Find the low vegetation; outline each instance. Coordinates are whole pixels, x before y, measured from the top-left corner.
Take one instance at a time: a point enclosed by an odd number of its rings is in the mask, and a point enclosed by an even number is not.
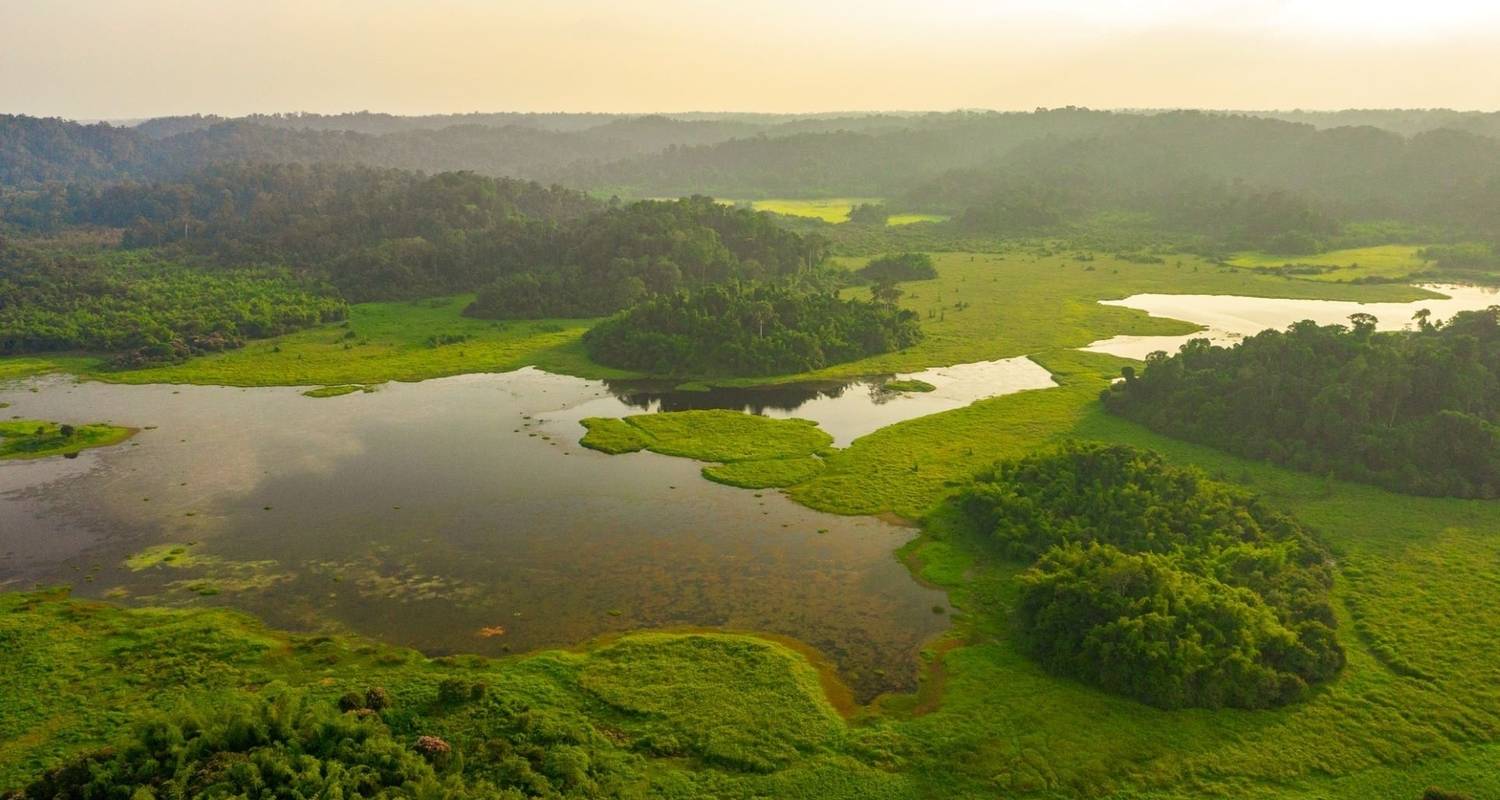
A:
[[[623,418],[588,418],[581,422],[588,431],[580,441],[586,447],[612,454],[649,450],[662,454],[720,463],[703,469],[705,478],[750,489],[792,485],[806,480],[822,470],[821,454],[828,451],[833,438],[810,421],[798,419],[776,419],[726,410],[708,410],[639,415]]]
[[[1013,615],[1019,646],[1048,669],[1168,709],[1188,706],[1262,708],[1304,699],[1310,686],[1335,676],[1346,658],[1334,635],[1335,620],[1329,597],[1333,569],[1328,553],[1290,518],[1270,510],[1248,494],[1194,470],[1171,467],[1158,455],[1125,446],[1075,445],[1006,462],[979,474],[956,500],[972,523],[1008,557],[1032,563],[1018,578],[1018,597]]]
[[[1195,339],[1174,355],[1154,355],[1138,375],[1133,367],[1103,397],[1106,408],[1161,432],[1318,474],[1330,474],[1418,494],[1490,498],[1500,496],[1500,415],[1495,388],[1500,379],[1500,307],[1480,312],[1461,312],[1446,322],[1434,323],[1419,311],[1416,331],[1376,333],[1374,318],[1356,314],[1350,327],[1297,323],[1286,331],[1265,331],[1226,349]]]
[[[887,381],[880,386],[884,390],[894,392],[908,392],[925,393],[935,391],[936,387],[932,384],[918,379],[899,379]]]
[[[134,429],[105,424],[71,425],[38,420],[12,419],[0,421],[0,459],[32,459],[60,455],[71,456],[90,448],[109,446],[125,440],[135,433]]]

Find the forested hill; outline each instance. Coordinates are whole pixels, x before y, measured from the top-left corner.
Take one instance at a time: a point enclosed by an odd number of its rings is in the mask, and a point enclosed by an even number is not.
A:
[[[1416,494],[1500,498],[1500,309],[1461,313],[1442,325],[1419,315],[1415,332],[1376,333],[1369,315],[1355,315],[1352,328],[1301,322],[1284,332],[1267,330],[1230,348],[1216,347],[1201,339],[1191,342],[1174,355],[1154,354],[1139,375],[1130,370],[1102,396],[1107,409],[1166,434],[1322,475],[1329,474]]]
[[[1184,117],[1184,112],[1150,113],[1104,112],[1070,107],[1032,112],[963,112],[920,114],[816,115],[693,114],[632,116],[585,114],[474,114],[403,117],[381,114],[275,114],[230,119],[208,116],[160,118],[129,127],[78,124],[61,120],[0,115],[0,185],[20,185],[57,180],[102,180],[170,176],[224,161],[340,162],[428,171],[461,170],[563,183],[581,188],[616,187],[639,196],[709,193],[731,196],[898,195],[953,170],[991,169],[1029,142],[1050,146],[1138,132],[1141,121]],[[1352,130],[1383,132],[1392,140],[1447,129],[1492,138],[1500,128],[1497,115],[1400,110],[1268,116],[1191,112],[1223,123],[1216,131],[1226,137],[1220,145],[1177,147],[1170,139],[1157,144],[1172,149],[1177,163],[1217,175],[1214,162],[1231,150],[1241,159],[1255,159],[1261,147],[1239,148],[1246,136],[1271,136],[1265,156],[1284,150],[1281,139],[1299,140],[1325,127],[1346,132],[1326,139],[1336,162],[1362,162],[1381,153],[1350,149]],[[1275,174],[1289,175],[1293,166],[1272,157],[1264,166]]]
[[[522,316],[592,315],[614,311],[646,294],[727,280],[787,277],[821,263],[826,245],[776,226],[768,215],[723,205],[702,197],[611,206],[574,191],[517,180],[454,172],[431,175],[353,165],[218,165],[174,181],[50,187],[0,203],[0,220],[25,231],[50,232],[81,225],[123,229],[123,248],[161,248],[224,267],[253,265],[286,266],[331,282],[351,301],[421,297],[473,290],[503,277],[536,273],[545,283],[565,275],[609,302],[580,314],[568,292],[558,292]]]

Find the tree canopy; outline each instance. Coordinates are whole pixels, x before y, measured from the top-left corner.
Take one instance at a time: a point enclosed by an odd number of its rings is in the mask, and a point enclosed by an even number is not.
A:
[[[1132,370],[1102,395],[1106,409],[1166,434],[1319,474],[1329,474],[1416,494],[1492,498],[1500,494],[1500,309],[1460,313],[1442,325],[1419,313],[1416,331],[1377,333],[1369,315],[1354,315],[1351,326],[1322,326],[1304,320],[1283,331],[1268,330],[1225,349],[1201,339],[1190,341],[1175,355],[1153,354],[1139,374]]]
[[[713,375],[760,376],[801,372],[906,347],[920,340],[921,333],[916,313],[883,303],[840,298],[834,293],[783,285],[710,286],[692,292],[663,295],[648,300],[586,332],[584,342],[590,357],[601,364],[665,375]]]
[[[957,497],[960,509],[1005,556],[1032,564],[1021,576],[1013,617],[1021,647],[1047,669],[1162,707],[1271,707],[1302,699],[1311,685],[1335,675],[1345,663],[1329,598],[1333,567],[1326,551],[1293,519],[1269,509],[1248,493],[1192,470],[1169,465],[1157,454],[1119,445],[1069,444],[1056,451],[1003,462],[977,476]]]

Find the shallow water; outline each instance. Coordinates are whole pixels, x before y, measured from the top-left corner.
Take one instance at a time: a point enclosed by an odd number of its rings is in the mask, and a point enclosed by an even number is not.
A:
[[[1207,338],[1215,344],[1227,346],[1269,328],[1284,329],[1295,322],[1310,319],[1322,324],[1347,324],[1349,315],[1368,312],[1378,318],[1380,330],[1399,330],[1412,325],[1413,314],[1422,308],[1432,312],[1432,321],[1449,318],[1458,311],[1483,309],[1500,303],[1500,295],[1494,287],[1430,285],[1422,287],[1446,295],[1447,299],[1428,299],[1405,303],[1361,303],[1345,301],[1303,300],[1216,295],[1141,294],[1102,303],[1147,311],[1152,316],[1182,320],[1206,326],[1206,330],[1183,336],[1118,336],[1096,342],[1083,349],[1142,360],[1155,350],[1174,354],[1181,345],[1194,338]]]
[[[637,412],[640,399],[617,400],[605,384],[528,370],[384,386],[375,393],[312,400],[293,388],[246,389],[190,386],[122,386],[51,377],[0,387],[7,415],[70,421],[107,421],[143,429],[128,443],[66,459],[0,462],[0,588],[68,581],[79,595],[139,604],[228,605],[252,611],[275,625],[307,630],[351,630],[433,653],[468,652],[495,654],[574,644],[598,635],[640,628],[689,626],[761,631],[796,637],[832,658],[861,697],[913,686],[919,645],[947,626],[945,595],[919,585],[891,553],[914,532],[874,518],[826,515],[798,506],[774,491],[755,493],[702,480],[697,462],[645,453],[611,457],[578,447],[581,415]],[[878,425],[894,407],[917,413],[950,402],[967,372],[962,370],[933,402],[871,402],[867,383],[807,401],[814,409],[844,408],[862,396],[871,407],[861,425]],[[170,561],[133,571],[124,560],[166,542],[186,548]]]
[[[606,381],[611,393],[549,417],[561,420],[576,421],[589,416],[619,417],[639,413],[701,409],[731,409],[778,418],[794,417],[812,420],[833,437],[835,446],[844,447],[859,437],[898,422],[965,406],[979,399],[1056,385],[1049,372],[1026,357],[934,368],[914,373],[863,378],[846,382],[803,383],[751,388],[716,388],[705,391],[683,391],[648,381]],[[934,386],[931,392],[899,392],[886,389],[885,384],[894,379],[918,379]]]

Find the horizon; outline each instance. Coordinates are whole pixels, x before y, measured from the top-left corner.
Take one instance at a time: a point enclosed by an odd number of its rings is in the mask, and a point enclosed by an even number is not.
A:
[[[828,108],[867,108],[878,114],[922,108],[1028,110],[1069,104],[1104,109],[1500,109],[1500,81],[1486,81],[1500,37],[1500,9],[1450,0],[1424,4],[1237,0],[1156,0],[1143,6],[1091,0],[994,4],[941,0],[918,10],[898,3],[837,0],[804,10],[788,0],[770,0],[751,9],[671,0],[627,7],[589,0],[535,7],[515,3],[322,0],[311,2],[233,0],[201,6],[165,0],[60,0],[44,4],[0,3],[0,25],[11,34],[0,59],[0,111],[81,120],[131,120],[199,113],[237,116],[293,107],[331,115],[360,107],[400,116],[465,113],[474,108],[500,108],[522,113],[678,113],[635,109],[724,108],[744,111],[698,113],[819,113]]]

